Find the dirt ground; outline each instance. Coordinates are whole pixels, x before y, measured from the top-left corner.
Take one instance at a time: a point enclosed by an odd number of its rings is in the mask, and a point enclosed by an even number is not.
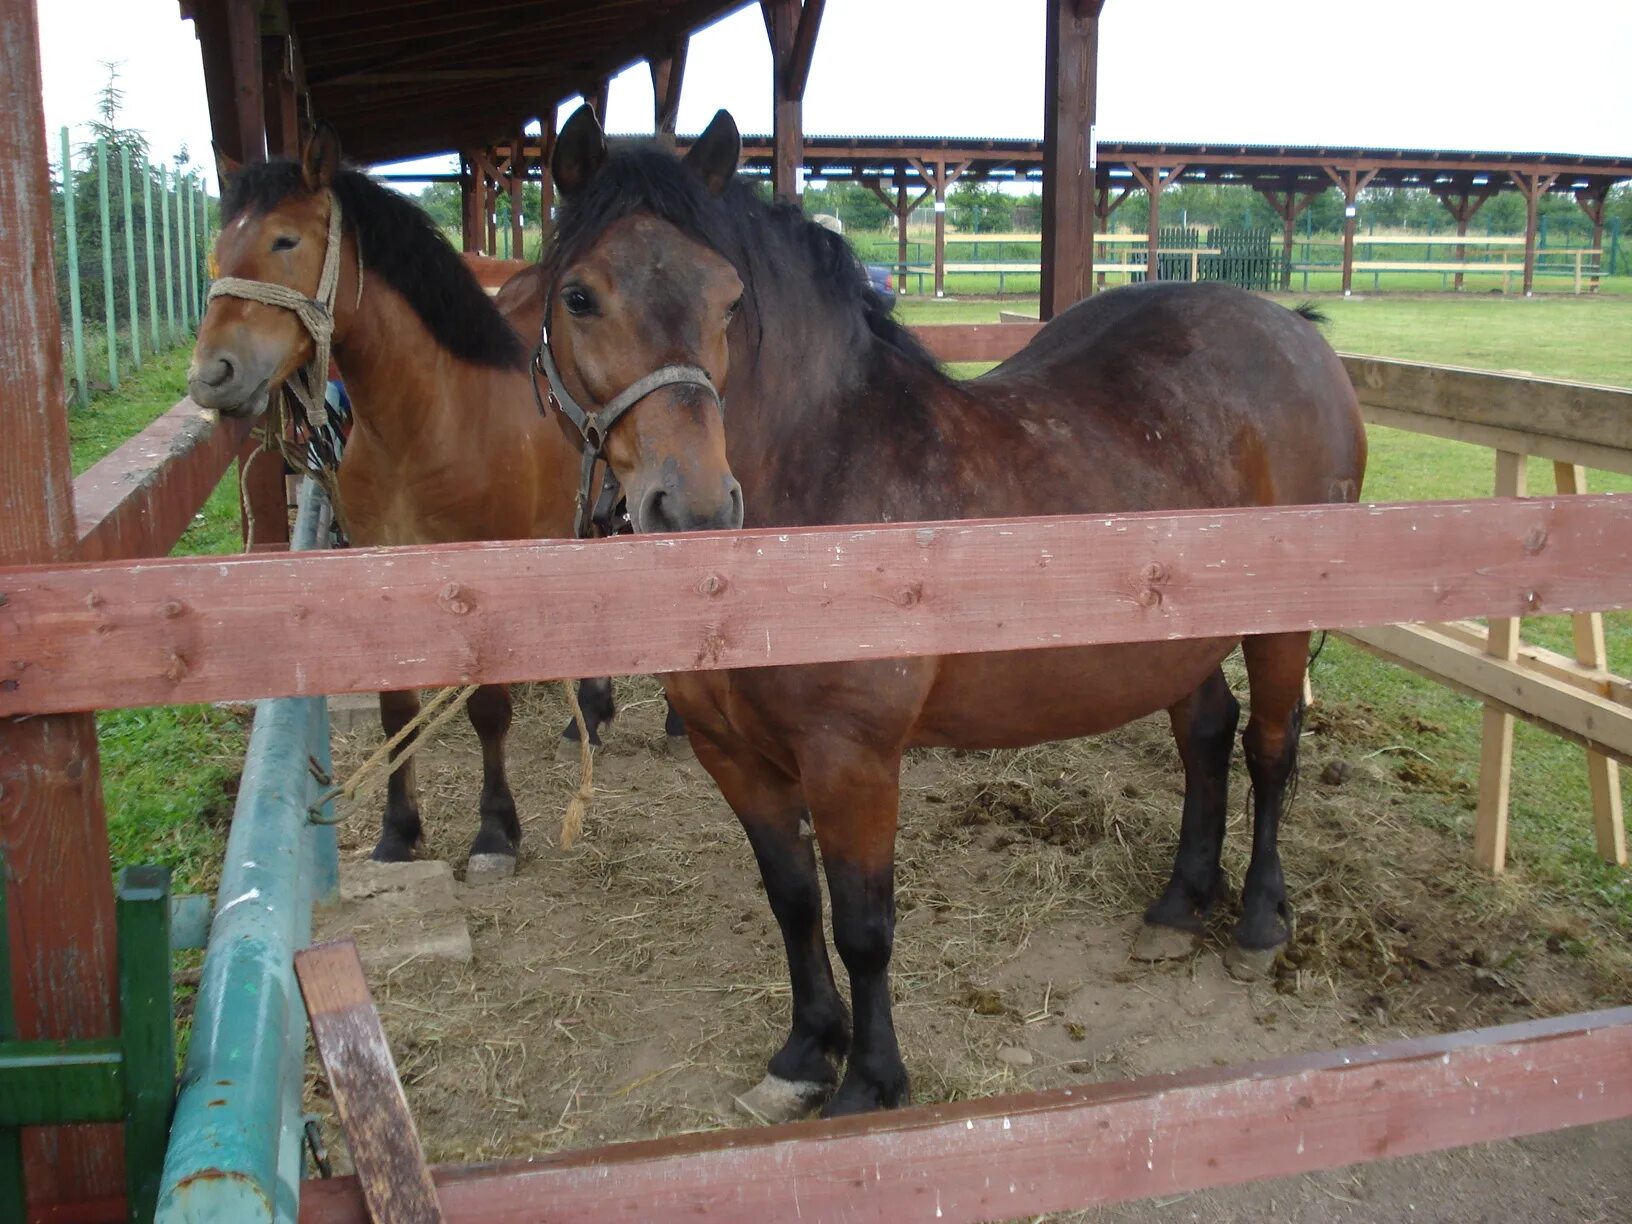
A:
[[[1413,817],[1426,804],[1443,805],[1448,825],[1466,817],[1469,797],[1395,766],[1365,719],[1318,705],[1305,728],[1302,786],[1281,843],[1299,924],[1293,947],[1272,981],[1248,985],[1229,979],[1217,954],[1232,914],[1220,914],[1211,945],[1189,960],[1156,967],[1132,963],[1126,954],[1143,905],[1165,879],[1175,840],[1182,779],[1163,717],[1096,739],[1015,752],[915,753],[904,772],[894,984],[897,1026],[918,1103],[1177,1070],[1632,1003],[1632,952],[1576,915],[1552,910],[1517,874],[1496,885],[1469,868],[1464,844]],[[595,765],[596,798],[579,844],[562,852],[554,841],[577,771],[553,759],[564,710],[556,686],[520,691],[510,757],[526,846],[518,875],[500,884],[443,886],[471,936],[468,963],[390,952],[412,914],[372,920],[349,903],[320,917],[320,935],[346,931],[377,947],[370,978],[429,1158],[461,1163],[746,1123],[733,1098],[756,1083],[785,1029],[789,1000],[780,942],[742,832],[701,769],[664,753],[661,700],[652,681],[619,682],[622,713]],[[1632,1124],[1624,1123],[1087,1213],[1095,1221],[1632,1221]],[[447,860],[459,876],[474,827],[480,752],[461,719],[418,758],[428,857]],[[377,832],[378,800],[366,800],[342,827],[343,874],[355,875]],[[1227,866],[1237,882],[1244,867],[1246,778],[1236,765]],[[336,740],[342,774],[379,741],[371,729]],[[332,1116],[321,1081],[312,1078],[308,1105]]]

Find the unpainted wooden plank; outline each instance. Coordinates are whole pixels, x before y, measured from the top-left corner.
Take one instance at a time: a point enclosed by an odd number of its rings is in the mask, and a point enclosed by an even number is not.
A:
[[[1554,499],[1296,507],[803,529],[341,551],[299,557],[276,553],[0,571],[0,637],[8,670],[0,687],[0,715],[413,687],[434,684],[517,681],[1195,638],[1488,615],[1577,611],[1632,606],[1632,496],[1597,495]],[[293,636],[300,649],[264,649]]]
[[[445,1208],[460,1224],[518,1224],[522,1221],[707,1219],[720,1224],[795,1219],[899,1224],[904,1220],[964,1221],[1017,1218],[1289,1175],[1632,1116],[1632,1008],[1283,1059],[1244,1067],[1214,1068],[813,1123],[689,1135],[436,1173]],[[300,1224],[353,1224],[366,1218],[354,1179],[304,1183]]]
[[[359,1186],[371,1218],[379,1224],[441,1224],[443,1213],[354,942],[348,939],[305,948],[295,954],[294,965],[311,1024],[314,1045],[323,1066],[348,1143]]]

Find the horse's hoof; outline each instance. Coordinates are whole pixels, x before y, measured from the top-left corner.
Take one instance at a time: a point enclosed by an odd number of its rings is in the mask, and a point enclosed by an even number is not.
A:
[[[1201,937],[1199,933],[1164,925],[1145,923],[1141,928],[1133,944],[1131,955],[1134,960],[1145,962],[1158,962],[1186,958],[1194,954],[1201,946]]]
[[[516,856],[512,854],[481,853],[471,855],[468,861],[465,877],[465,883],[473,885],[482,885],[494,883],[514,876],[516,869]]]
[[[562,737],[557,740],[555,755],[556,763],[571,765],[576,765],[581,761],[580,741]],[[593,743],[590,750],[594,751]]]
[[[697,757],[688,737],[684,735],[667,735],[665,749],[668,756],[678,761],[693,761]]]
[[[762,1081],[747,1093],[733,1098],[741,1109],[761,1123],[773,1125],[797,1120],[808,1115],[832,1092],[832,1085],[809,1081],[790,1081],[767,1073]]]
[[[1223,956],[1224,965],[1232,978],[1244,982],[1260,981],[1269,977],[1279,956],[1284,949],[1284,945],[1265,949],[1249,949],[1232,942],[1226,949]]]

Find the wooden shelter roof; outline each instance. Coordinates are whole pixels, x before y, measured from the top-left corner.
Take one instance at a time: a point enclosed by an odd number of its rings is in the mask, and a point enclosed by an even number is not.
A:
[[[337,128],[349,157],[371,163],[435,154],[494,140],[634,62],[660,53],[667,43],[744,5],[746,0],[462,0],[268,0],[261,8],[262,35],[293,34],[301,58],[297,70],[316,115]],[[181,0],[183,18],[223,0]]]

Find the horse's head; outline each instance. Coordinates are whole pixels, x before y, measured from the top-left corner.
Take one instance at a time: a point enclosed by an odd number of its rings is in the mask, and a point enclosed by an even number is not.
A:
[[[598,445],[626,493],[632,522],[637,532],[739,527],[743,520],[742,491],[727,462],[722,409],[729,369],[728,330],[745,288],[728,258],[650,211],[619,197],[617,185],[598,181],[608,159],[605,138],[591,110],[585,106],[567,122],[558,140],[551,169],[568,211],[578,210],[572,240],[564,241],[565,223],[550,263],[546,326],[556,400],[585,434],[587,445]],[[680,186],[712,205],[734,177],[741,141],[731,117],[721,110],[676,171],[696,178]]]
[[[237,416],[255,416],[266,408],[269,388],[280,384],[313,359],[317,346],[309,321],[302,321],[302,308],[316,321],[333,309],[334,293],[316,309],[327,260],[337,281],[348,270],[337,249],[330,255],[330,243],[344,240],[330,228],[335,206],[330,187],[339,168],[339,147],[332,133],[321,129],[307,141],[300,164],[279,163],[247,170],[218,154],[218,169],[228,210],[213,251],[215,284],[198,332],[188,378],[188,393],[199,405]]]

